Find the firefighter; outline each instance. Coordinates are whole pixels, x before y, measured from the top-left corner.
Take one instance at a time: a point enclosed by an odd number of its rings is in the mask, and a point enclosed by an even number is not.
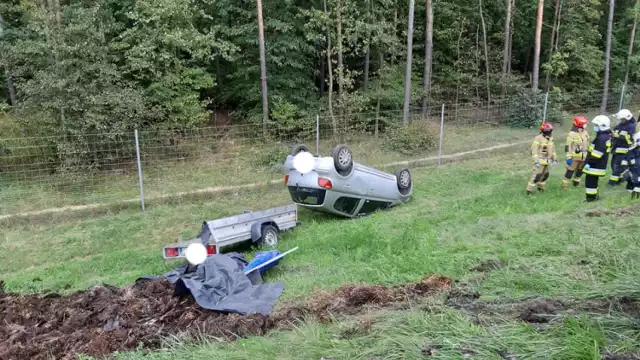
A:
[[[526,189],[528,195],[531,195],[536,188],[540,191],[544,191],[546,186],[546,182],[549,176],[550,167],[558,162],[552,136],[553,127],[551,123],[545,122],[540,126],[540,133],[535,137],[531,147],[531,154],[534,164],[534,166],[531,177]]]
[[[621,182],[621,177],[628,166],[626,155],[629,150],[629,147],[633,145],[633,141],[632,137],[635,132],[636,122],[631,112],[627,109],[623,109],[615,115],[618,121],[618,123],[614,129],[613,134],[613,152],[611,164],[612,174],[609,180],[609,186],[619,185]]]
[[[612,132],[610,126],[610,119],[604,115],[597,115],[592,121],[596,135],[588,150],[584,172],[586,175],[585,183],[586,187],[586,201],[591,202],[599,199],[598,183],[600,177],[606,176],[606,170],[611,149],[611,145]]]
[[[628,161],[629,167],[624,176],[627,183],[627,190],[631,193],[632,199],[640,199],[640,132],[636,132],[633,137],[634,144],[632,145],[627,154],[626,159]]]
[[[589,144],[589,134],[585,127],[588,121],[585,116],[576,116],[573,120],[573,126],[567,137],[565,146],[566,158],[567,156],[566,164],[567,164],[565,176],[563,180],[563,187],[566,191],[573,177],[573,185],[576,187],[580,186],[582,176]]]

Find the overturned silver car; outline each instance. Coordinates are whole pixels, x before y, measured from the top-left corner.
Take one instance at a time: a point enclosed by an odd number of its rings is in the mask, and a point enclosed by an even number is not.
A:
[[[393,206],[405,203],[410,200],[413,192],[413,186],[410,169],[405,168],[399,169],[393,174],[388,173],[354,162],[352,154],[347,145],[339,145],[334,148],[330,157],[313,156],[305,145],[295,145],[284,162],[285,183],[290,193],[292,200],[300,206],[311,209],[351,218],[368,215],[378,210],[387,209]]]

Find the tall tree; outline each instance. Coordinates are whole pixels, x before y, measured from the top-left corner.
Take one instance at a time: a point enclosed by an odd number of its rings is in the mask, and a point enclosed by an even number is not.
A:
[[[501,97],[505,95],[506,89],[506,83],[507,75],[509,71],[509,64],[510,52],[511,44],[510,46],[511,36],[511,27],[512,5],[512,0],[505,0],[506,4],[505,34],[504,47],[503,56],[502,79]]]
[[[634,20],[631,32],[629,43],[625,68],[625,74],[623,83],[625,87],[628,83],[629,74],[630,68],[631,57],[632,57],[636,31],[638,18],[638,8],[640,4],[640,0],[637,0],[635,5],[633,9],[634,13]]]
[[[601,113],[605,113],[607,108],[608,94],[609,88],[610,66],[612,35],[613,22],[614,8],[615,7],[614,0],[609,0],[609,12],[607,30],[606,43],[605,56],[604,73],[602,101],[600,109]]]
[[[9,94],[9,98],[12,106],[17,106],[17,97],[15,87],[13,81],[13,76],[9,68],[9,63],[7,62],[6,55],[4,55],[5,50],[0,48],[0,65],[4,65],[4,72],[7,84],[7,89]],[[1,12],[0,14],[0,42],[4,40],[4,34],[6,26]]]
[[[534,91],[538,90],[539,78],[540,57],[541,43],[541,37],[543,16],[544,6],[544,0],[539,0],[538,2],[537,17],[535,35],[535,41],[534,60],[533,69],[532,84],[532,88]]]
[[[485,66],[486,85],[487,97],[487,102],[489,103],[491,99],[490,80],[490,64],[488,48],[487,37],[486,25],[484,20],[482,0],[479,0],[479,5],[481,22],[483,31],[483,40],[484,48]]]
[[[429,101],[430,103],[430,95],[432,71],[432,59],[433,37],[433,15],[432,0],[426,0],[426,14],[425,37],[425,53],[424,68],[423,91],[423,98],[422,109],[423,117],[427,116]]]
[[[371,18],[371,0],[367,0],[367,14],[366,18],[367,24],[367,29],[365,57],[364,74],[364,78],[363,89],[367,91],[369,81],[370,59],[371,45],[370,47],[371,40],[371,36],[369,27],[370,27],[372,23]]]
[[[262,96],[263,118],[263,133],[264,131],[266,134],[269,117],[269,113],[267,81],[265,52],[264,31],[262,11],[262,0],[256,0],[257,6],[257,14],[259,38],[260,65],[261,79]]]
[[[556,32],[556,30],[559,25],[559,16],[560,0],[555,0],[554,15],[552,26],[551,37],[549,45],[549,57],[548,64],[550,65],[553,57]],[[549,91],[550,86],[551,72],[551,68],[549,65],[549,69],[546,73],[545,86],[546,91]]]
[[[407,40],[407,51],[406,60],[405,81],[404,100],[403,119],[403,123],[408,125],[409,119],[409,112],[411,93],[412,60],[412,49],[414,17],[414,0],[410,0],[408,21]]]

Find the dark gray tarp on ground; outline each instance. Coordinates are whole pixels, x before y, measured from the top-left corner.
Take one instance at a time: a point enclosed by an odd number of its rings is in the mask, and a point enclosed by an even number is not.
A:
[[[221,312],[236,313],[244,315],[255,313],[265,315],[269,314],[284,289],[284,283],[262,284],[258,271],[253,272],[251,281],[243,272],[244,267],[249,263],[238,253],[229,254],[218,254],[208,257],[205,262],[197,266],[194,271],[187,272],[191,268],[186,264],[181,266],[163,275],[172,284],[176,285],[176,295],[183,296],[191,293],[198,304],[204,308]],[[160,277],[148,276],[141,279],[154,279]]]

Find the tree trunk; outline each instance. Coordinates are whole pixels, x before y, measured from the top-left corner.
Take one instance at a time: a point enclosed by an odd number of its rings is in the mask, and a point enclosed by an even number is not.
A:
[[[460,21],[460,30],[457,42],[456,48],[457,52],[456,69],[457,76],[456,87],[456,101],[455,99],[456,107],[456,124],[458,121],[458,106],[459,102],[460,80],[460,44],[461,40],[464,30],[464,17]]]
[[[378,54],[379,58],[379,62],[378,79],[376,89],[377,96],[376,111],[375,137],[377,137],[379,132],[379,120],[381,100],[381,73],[384,67],[384,58],[383,54],[380,49]]]
[[[61,9],[59,0],[55,0],[55,7],[56,19],[58,27],[60,28],[62,24]]]
[[[423,87],[423,98],[422,109],[423,117],[427,117],[428,107],[430,100],[431,79],[432,73],[432,58],[433,36],[433,15],[432,0],[426,0],[426,11],[425,44],[425,55]]]
[[[511,33],[510,29],[511,25],[512,0],[506,0],[507,10],[506,14],[505,27],[505,36],[503,56],[502,78],[501,97],[504,97],[506,90],[506,80],[508,71],[509,53],[510,46],[509,42],[511,37]]]
[[[343,96],[344,80],[343,57],[342,34],[341,0],[337,0],[337,28],[338,64],[338,91],[339,101],[341,102],[343,101],[342,94]],[[342,115],[342,106],[341,104],[340,109]]]
[[[12,106],[17,106],[17,99],[15,87],[13,83],[13,77],[7,64],[4,71],[7,84],[7,88],[9,95],[10,101]],[[5,24],[4,19],[0,13],[0,33],[4,32]],[[4,56],[1,52],[0,55],[0,60],[3,60]]]
[[[404,102],[403,123],[408,125],[409,119],[409,110],[411,94],[411,86],[412,64],[412,48],[413,32],[414,10],[414,0],[410,0],[409,13],[408,25],[407,38],[407,55],[406,64],[405,81]]]
[[[610,68],[610,58],[612,38],[612,30],[614,10],[614,0],[609,0],[609,11],[607,33],[605,54],[604,79],[603,93],[601,106],[600,111],[604,114],[607,108]]]
[[[479,0],[479,4],[481,21],[483,32],[484,53],[485,57],[486,82],[487,98],[487,104],[489,104],[491,98],[490,85],[490,61],[488,55],[488,47],[487,38],[486,27],[484,19],[483,12],[482,0]]]
[[[265,52],[264,33],[263,23],[262,8],[262,0],[257,0],[257,13],[258,21],[259,41],[260,63],[261,80],[263,113],[263,132],[266,133],[267,129],[269,116],[267,80]]]
[[[534,91],[538,90],[539,80],[539,66],[540,60],[541,38],[542,26],[544,6],[544,0],[538,0],[537,18],[535,36],[535,41],[534,62],[533,66],[532,87]]]
[[[370,41],[371,39],[369,30],[367,29],[366,51],[364,69],[364,82],[363,87],[366,91],[368,87],[369,78],[370,58]],[[369,0],[367,3],[367,26],[371,26],[371,1]]]
[[[398,9],[397,0],[394,3],[394,11],[393,30],[393,37],[395,38],[397,37],[398,19]],[[392,53],[391,61],[391,65],[395,65],[395,63],[396,51]]]
[[[507,72],[509,75],[512,71],[512,50],[513,44],[514,22],[514,18],[513,14],[515,10],[516,1],[512,0],[511,5],[511,14],[512,14],[511,18],[509,40],[508,57]]]
[[[476,79],[474,79],[474,81],[476,89],[476,98],[480,100],[479,89],[479,85],[477,79],[479,78],[480,74],[480,65],[479,54],[480,50],[479,35],[479,31],[480,25],[477,26],[476,35],[476,45],[475,49],[476,71]]]
[[[630,62],[633,51],[633,47],[635,39],[635,35],[637,26],[638,14],[638,7],[640,0],[637,0],[634,10],[634,21],[630,37],[630,40],[628,49],[627,58],[625,69],[624,85],[626,86],[628,82],[629,73],[630,67]]]
[[[333,136],[335,137],[337,134],[337,125],[333,110],[333,81],[332,64],[331,57],[332,59],[331,38],[331,30],[329,26],[327,29],[327,57],[328,81],[328,87],[329,85],[328,94],[328,109],[332,122]],[[328,18],[327,4],[325,0],[324,0],[324,11]]]
[[[553,43],[555,43],[556,29],[558,25],[559,21],[559,16],[560,0],[555,0],[554,16],[552,26],[551,38],[550,42],[550,46],[548,62],[550,66],[552,59],[554,51]],[[550,86],[551,72],[547,70],[546,75],[545,84],[545,88],[548,93]]]
[[[325,60],[325,56],[320,56],[320,77],[319,75],[320,81],[320,88],[319,86],[320,93],[320,97],[324,96],[325,88],[325,67],[326,69]]]

